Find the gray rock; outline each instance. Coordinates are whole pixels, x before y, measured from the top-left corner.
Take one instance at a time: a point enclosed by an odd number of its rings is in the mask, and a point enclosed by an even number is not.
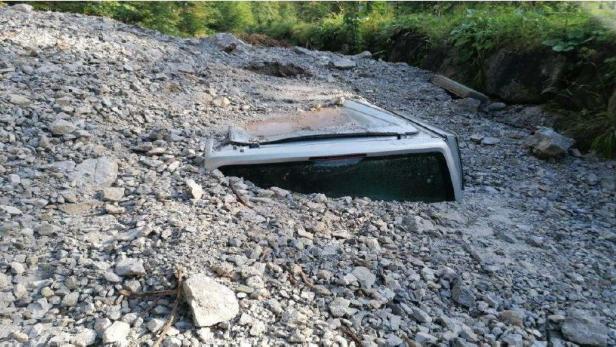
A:
[[[350,59],[344,58],[336,58],[330,62],[330,65],[335,68],[343,70],[347,70],[355,68],[358,64],[356,62]]]
[[[115,321],[112,325],[106,328],[102,336],[103,343],[108,344],[115,343],[113,344],[125,345],[127,342],[127,337],[130,331],[130,326],[128,323],[121,321]]]
[[[412,307],[412,316],[417,322],[422,323],[431,323],[432,319],[429,314],[417,307]]]
[[[346,314],[347,310],[349,307],[350,301],[346,299],[341,297],[337,297],[330,303],[329,308],[331,314],[335,317],[342,317]]]
[[[79,347],[83,347],[87,346],[94,345],[96,341],[97,335],[96,331],[92,329],[86,328],[82,328],[76,335],[75,334],[71,340],[71,343]]]
[[[10,287],[12,282],[12,277],[3,273],[0,273],[0,290],[2,290]]]
[[[30,104],[32,102],[28,98],[22,95],[16,94],[9,94],[9,102],[16,105],[21,106],[26,106]]]
[[[609,331],[607,327],[599,322],[596,317],[591,316],[588,312],[576,309],[572,309],[568,313],[562,325],[561,330],[564,337],[568,340],[581,345],[592,346],[607,346],[608,333]]]
[[[460,305],[469,308],[473,307],[475,304],[475,297],[471,289],[466,286],[459,280],[455,282],[455,283],[451,291],[451,296],[454,301],[455,302]]]
[[[434,336],[424,332],[418,332],[415,337],[415,341],[420,344],[423,345],[430,345],[434,344],[439,340]]]
[[[191,179],[187,179],[185,183],[186,183],[187,188],[190,195],[193,199],[198,200],[202,197],[204,192],[202,187],[193,180]]]
[[[64,135],[69,134],[75,131],[77,128],[74,124],[68,121],[61,119],[54,121],[50,126],[50,130],[53,135],[60,136]]]
[[[146,327],[150,332],[155,333],[159,331],[164,325],[166,322],[166,320],[158,318],[152,318],[146,325]]]
[[[88,159],[76,166],[74,172],[70,175],[70,179],[74,181],[77,186],[85,190],[99,190],[105,187],[111,186],[116,180],[118,173],[118,167],[117,163],[114,159],[107,157],[102,157],[95,159]]]
[[[479,108],[481,105],[481,101],[477,99],[469,97],[469,98],[458,99],[453,101],[456,106],[456,109],[462,112],[474,113],[478,112]]]
[[[128,258],[124,258],[116,263],[115,268],[115,273],[121,276],[142,276],[146,274],[143,263],[143,260],[139,259]]]
[[[486,108],[486,110],[490,112],[494,112],[502,110],[506,108],[508,106],[504,103],[500,102],[492,102],[494,103],[490,103]]]
[[[367,289],[372,287],[376,280],[376,277],[369,269],[365,267],[359,266],[360,267],[355,267],[351,273],[358,281],[360,283],[361,287]]]
[[[102,193],[103,199],[109,201],[120,201],[124,195],[124,188],[120,187],[104,187]]]
[[[197,274],[189,277],[184,283],[183,290],[184,296],[193,314],[193,322],[196,327],[208,327],[218,323],[227,321],[235,317],[239,311],[239,304],[233,291],[227,287],[218,283],[213,279],[204,274]]]
[[[574,140],[559,134],[550,128],[540,127],[535,132],[535,133],[526,138],[525,145],[529,147],[534,155],[542,159],[555,158],[560,158],[565,156],[570,147],[574,144]]]
[[[77,292],[72,292],[66,295],[65,295],[62,301],[62,305],[64,306],[71,307],[76,305],[78,301],[79,297],[79,293]]]
[[[497,138],[493,137],[485,137],[481,140],[481,144],[484,145],[489,145],[487,146],[494,145],[495,145],[499,143],[501,141]]]

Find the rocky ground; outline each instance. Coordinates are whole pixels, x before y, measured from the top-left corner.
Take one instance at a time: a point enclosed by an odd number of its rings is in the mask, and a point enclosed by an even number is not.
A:
[[[465,99],[456,99],[429,82],[431,73],[408,66],[377,61],[364,55],[349,57],[300,49],[251,47],[226,35],[200,40],[181,40],[106,19],[68,14],[34,12],[24,5],[0,9],[0,325],[0,345],[153,345],[175,304],[175,291],[140,297],[139,293],[176,288],[176,268],[189,276],[174,324],[166,331],[163,346],[234,345],[414,346],[419,345],[603,346],[616,344],[616,163],[589,155],[546,161],[533,157],[522,144],[530,130],[509,125],[511,119],[540,117],[538,108],[495,104],[487,112]],[[387,109],[409,114],[459,134],[466,175],[466,194],[463,203],[398,203],[297,194],[278,189],[260,189],[250,183],[201,169],[206,138],[222,135],[227,125],[286,111],[305,110],[341,97],[360,97]]]

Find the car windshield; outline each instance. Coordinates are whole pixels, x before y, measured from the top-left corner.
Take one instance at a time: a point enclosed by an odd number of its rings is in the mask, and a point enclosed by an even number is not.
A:
[[[368,197],[375,200],[396,200],[432,202],[454,200],[454,194],[450,177],[444,156],[440,153],[414,153],[403,155],[372,157],[358,155],[323,158],[312,158],[308,161],[246,165],[234,165],[221,167],[220,170],[227,175],[242,177],[263,188],[275,186],[301,193],[323,193],[331,197],[349,196],[354,197]]]

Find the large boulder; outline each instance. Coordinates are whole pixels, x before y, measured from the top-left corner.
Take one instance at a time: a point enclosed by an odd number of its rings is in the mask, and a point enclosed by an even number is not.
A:
[[[525,145],[528,146],[533,154],[541,159],[558,158],[564,157],[569,149],[574,143],[575,141],[556,132],[553,129],[545,127],[539,127],[536,131],[525,140]]]
[[[551,91],[561,76],[566,62],[564,57],[544,49],[523,52],[507,49],[502,49],[487,59],[485,69],[485,87],[488,94],[495,95],[505,101],[512,103],[541,103],[548,99]]]
[[[608,334],[608,328],[604,325],[598,322],[595,317],[582,310],[573,309],[569,311],[567,316],[561,328],[564,337],[568,340],[584,346],[598,346],[600,347],[607,346]]]
[[[184,282],[183,289],[184,296],[193,314],[193,322],[195,326],[202,327],[209,327],[221,322],[227,321],[235,317],[239,311],[239,304],[233,291],[227,287],[218,283],[212,278],[204,274],[197,274],[191,276]]]

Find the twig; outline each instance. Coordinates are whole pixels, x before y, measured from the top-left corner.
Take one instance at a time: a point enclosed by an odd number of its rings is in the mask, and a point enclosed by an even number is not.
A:
[[[119,294],[123,295],[126,297],[135,297],[156,296],[165,296],[172,295],[176,294],[176,289],[166,290],[159,290],[146,292],[136,293],[126,290],[123,289],[119,291]]]
[[[341,328],[344,333],[349,336],[351,340],[353,340],[358,347],[363,345],[362,344],[361,341],[357,335],[348,327],[344,325],[342,325]]]
[[[166,335],[168,330],[171,326],[176,317],[179,306],[181,300],[182,286],[184,278],[184,274],[180,268],[176,268],[177,289],[175,290],[176,294],[176,298],[171,312],[156,341],[152,347],[160,347],[161,344]]]
[[[300,270],[299,274],[304,283],[309,287],[313,289],[315,289],[315,285],[312,282],[307,276],[303,270]]]
[[[247,207],[251,207],[250,203],[239,193],[233,184],[229,184],[229,185],[231,189],[238,199],[240,203]]]

